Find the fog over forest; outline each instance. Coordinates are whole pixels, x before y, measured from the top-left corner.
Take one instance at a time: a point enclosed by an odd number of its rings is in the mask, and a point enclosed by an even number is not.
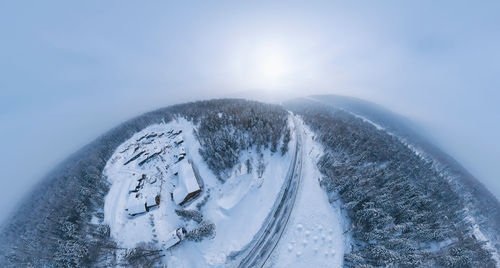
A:
[[[361,5],[337,1],[246,2],[137,3],[118,1],[98,1],[70,2],[60,0],[31,3],[22,0],[0,2],[0,73],[0,148],[1,182],[9,187],[0,198],[0,220],[5,219],[19,201],[44,175],[72,153],[118,124],[142,113],[173,104],[202,99],[237,97],[280,103],[291,98],[316,94],[334,94],[351,96],[374,102],[408,118],[435,144],[457,159],[500,200],[500,123],[500,78],[500,52],[499,2],[491,1],[472,3],[461,1],[421,1],[413,3],[386,1]]]

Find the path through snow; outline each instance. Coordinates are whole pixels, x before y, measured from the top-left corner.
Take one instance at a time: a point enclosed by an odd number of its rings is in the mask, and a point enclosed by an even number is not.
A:
[[[339,203],[330,204],[326,193],[320,186],[318,180],[321,176],[316,164],[323,151],[317,143],[312,140],[313,134],[300,120],[304,135],[303,143],[304,149],[304,154],[302,172],[302,178],[296,202],[286,229],[278,245],[265,267],[341,267],[343,262],[344,248],[344,237],[343,233],[345,220],[341,213]]]
[[[135,134],[132,138],[120,145],[105,167],[104,174],[112,185],[105,201],[105,222],[110,225],[112,238],[123,248],[133,248],[141,242],[154,242],[161,248],[171,231],[184,226],[188,231],[197,225],[192,221],[185,222],[173,212],[178,206],[169,198],[178,183],[173,174],[176,170],[178,156],[182,151],[194,163],[202,178],[204,187],[201,197],[184,207],[188,209],[196,209],[196,205],[206,197],[208,202],[200,209],[205,219],[217,225],[215,238],[207,238],[200,242],[183,241],[178,245],[165,251],[164,263],[171,267],[225,267],[226,257],[232,252],[241,250],[252,240],[268,215],[279,193],[292,157],[290,152],[282,156],[278,153],[273,154],[268,150],[263,151],[262,160],[266,166],[263,176],[259,178],[254,170],[249,175],[244,165],[238,165],[234,168],[230,178],[223,184],[217,180],[199,153],[200,146],[193,133],[194,126],[183,118],[164,124],[152,125]],[[131,218],[127,216],[125,210],[129,205],[130,188],[143,173],[148,178],[157,178],[155,183],[145,185],[139,192],[146,195],[161,193],[160,206],[146,214]],[[137,165],[142,156],[126,164],[125,163],[144,148],[154,153],[161,148],[165,148],[160,154],[143,165]],[[255,149],[241,154],[242,162],[249,158],[255,167],[260,156]],[[183,143],[177,147],[168,136],[170,129],[174,132],[182,130]],[[293,134],[290,144],[296,142]],[[142,139],[153,133],[157,135]],[[160,189],[154,185],[162,185]]]

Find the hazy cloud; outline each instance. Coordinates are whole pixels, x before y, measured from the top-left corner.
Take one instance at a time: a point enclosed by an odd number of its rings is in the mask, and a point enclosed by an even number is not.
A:
[[[83,2],[51,1],[38,2],[4,1],[0,6],[0,73],[0,106],[2,182],[9,187],[0,200],[0,211],[8,211],[42,175],[71,153],[120,122],[143,112],[178,102],[215,97],[245,97],[273,101],[310,94],[327,93],[350,95],[373,101],[420,122],[437,144],[458,159],[496,195],[500,198],[500,141],[499,75],[500,71],[500,23],[498,2],[426,1],[414,2],[388,1],[364,4],[327,1],[306,2],[212,2],[168,3],[108,1],[87,1]]]

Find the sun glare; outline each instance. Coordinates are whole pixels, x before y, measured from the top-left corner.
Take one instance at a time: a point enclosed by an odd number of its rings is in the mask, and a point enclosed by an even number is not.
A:
[[[266,80],[274,80],[282,78],[286,73],[287,69],[287,65],[284,57],[281,52],[275,51],[269,51],[258,57],[257,62],[258,73]]]
[[[231,63],[229,73],[233,73],[238,82],[247,87],[272,89],[272,90],[281,88],[289,84],[290,77],[296,68],[294,65],[296,61],[293,56],[292,49],[290,46],[293,42],[286,42],[275,40],[263,40],[243,42],[238,44],[232,52],[232,54],[229,58]]]

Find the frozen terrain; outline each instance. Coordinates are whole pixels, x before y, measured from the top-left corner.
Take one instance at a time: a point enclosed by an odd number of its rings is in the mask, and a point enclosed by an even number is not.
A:
[[[0,232],[0,267],[148,267],[156,265],[172,267],[385,267],[399,266],[420,267],[496,267],[499,262],[500,204],[476,179],[451,158],[415,135],[387,113],[374,111],[365,104],[348,103],[330,106],[312,100],[298,100],[285,104],[295,115],[279,106],[240,100],[213,100],[172,106],[148,113],[123,123],[70,157],[46,177],[27,199]]]
[[[184,227],[189,231],[199,224],[191,220],[185,221],[174,212],[180,207],[171,200],[170,195],[179,183],[178,178],[174,174],[185,161],[191,162],[201,177],[202,193],[198,197],[184,205],[184,209],[200,209],[204,220],[215,224],[216,228],[215,236],[197,242],[184,240],[172,249],[163,249],[165,253],[164,262],[170,267],[224,267],[228,254],[240,250],[251,241],[266,219],[281,188],[291,159],[291,152],[284,155],[263,151],[261,156],[255,151],[245,151],[241,158],[244,164],[248,158],[254,168],[249,173],[246,165],[240,164],[236,166],[225,183],[220,182],[209,169],[199,154],[199,144],[192,132],[195,126],[182,118],[166,124],[158,124],[147,127],[119,146],[106,165],[103,174],[111,184],[110,190],[104,204],[105,222],[110,225],[111,235],[118,243],[119,247],[133,248],[142,242],[153,242],[160,248],[170,232],[180,227]],[[158,206],[140,215],[130,217],[125,210],[141,200],[159,194],[161,198]],[[147,179],[138,193],[129,193],[131,185],[135,185],[143,173]],[[156,155],[142,165],[138,164],[146,158],[145,153],[127,164],[141,149]],[[255,172],[260,161],[266,166],[261,177]],[[187,156],[177,164],[180,155],[185,152]],[[173,137],[170,133],[180,133]],[[180,140],[184,141],[177,145]]]
[[[397,127],[391,126],[390,120],[394,120],[395,115],[391,115],[386,117],[381,116],[384,110],[372,110],[364,111],[362,108],[359,112],[355,107],[343,107],[346,103],[341,103],[343,98],[345,102],[350,98],[345,98],[332,97],[332,99],[322,98],[319,96],[312,96],[305,99],[318,103],[324,103],[328,104],[328,100],[332,100],[341,101],[335,107],[357,118],[383,132],[397,139],[403,144],[424,162],[432,165],[433,169],[438,170],[445,180],[453,187],[455,192],[463,194],[463,190],[459,176],[446,172],[450,163],[441,163],[440,160],[433,155],[431,150],[425,149],[425,144],[419,144],[418,138],[405,137],[405,132],[398,133],[398,128],[404,127],[404,125],[397,125]],[[485,226],[480,226],[476,218],[480,214],[474,215],[473,211],[475,210],[473,204],[467,204],[463,210],[467,216],[464,220],[470,228],[475,238],[483,243],[483,248],[491,253],[491,257],[497,265],[500,265],[500,256],[498,248],[496,248],[492,241],[499,235],[495,233],[488,232],[489,227]],[[367,114],[372,116],[377,115],[380,122],[386,121],[389,127],[381,125],[374,119],[370,119]],[[494,225],[494,221],[483,220],[483,224]],[[470,196],[466,202],[471,202]],[[441,246],[437,245],[435,247],[439,248]],[[445,245],[448,243],[440,243]]]
[[[266,222],[262,226],[258,233],[249,245],[242,251],[233,253],[229,265],[240,267],[261,267],[265,265],[280,240],[289,220],[291,212],[293,211],[298,190],[300,186],[302,165],[302,157],[303,153],[301,129],[297,122],[297,118],[294,116],[293,124],[289,127],[294,130],[295,140],[293,158],[290,163],[286,177],[279,194],[275,201],[272,209],[268,215]]]
[[[301,125],[300,127],[303,133],[304,156],[302,166],[302,178],[294,208],[289,219],[287,227],[270,259],[266,264],[266,267],[342,267],[345,241],[344,232],[346,220],[341,214],[339,201],[330,204],[328,195],[320,186],[318,178],[322,177],[316,165],[317,160],[323,153],[323,148],[313,140],[314,134],[298,119]]]
[[[495,267],[499,264],[494,242],[498,232],[490,232],[498,228],[498,204],[490,193],[456,162],[422,139],[411,129],[403,124],[404,120],[393,116],[388,112],[352,100],[328,105],[328,96],[312,100],[308,99],[292,101],[287,104],[288,108],[301,116],[314,133],[325,152],[316,163],[322,175],[320,183],[332,198],[342,200],[342,210],[349,218],[350,242],[344,253],[343,265],[349,267],[371,266],[380,267],[392,266],[443,267]]]

